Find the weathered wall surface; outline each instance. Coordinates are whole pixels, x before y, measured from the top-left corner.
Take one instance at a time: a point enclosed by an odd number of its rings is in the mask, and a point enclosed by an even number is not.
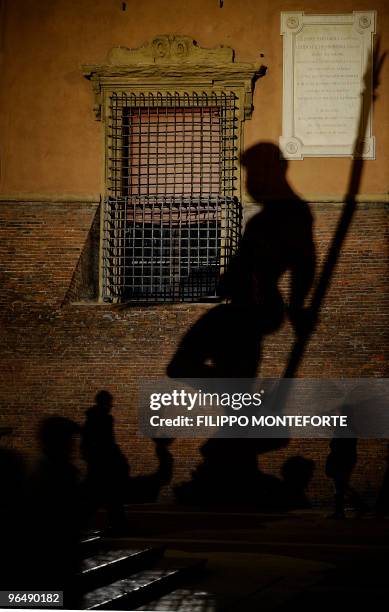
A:
[[[12,445],[27,452],[35,453],[34,429],[42,416],[55,412],[81,420],[98,390],[107,389],[114,395],[116,428],[119,443],[129,459],[134,474],[152,471],[156,465],[152,442],[136,437],[136,385],[140,376],[162,376],[180,338],[208,306],[182,305],[124,309],[93,303],[74,303],[82,293],[85,276],[79,259],[90,247],[91,234],[102,186],[102,124],[94,121],[91,86],[81,75],[80,64],[104,62],[109,48],[120,45],[136,48],[159,33],[189,34],[205,47],[232,45],[239,61],[255,61],[262,51],[269,73],[256,84],[254,117],[245,124],[245,143],[247,147],[265,139],[276,143],[281,132],[282,44],[279,19],[281,10],[304,10],[308,12],[346,12],[373,8],[370,2],[361,0],[356,7],[350,0],[305,1],[225,0],[222,10],[217,0],[126,1],[124,12],[120,0],[2,0],[1,15],[0,167],[0,234],[2,331],[0,366],[1,423],[15,426]],[[383,202],[388,193],[388,170],[389,132],[388,119],[389,79],[387,62],[374,112],[374,132],[377,138],[377,160],[365,163],[360,196],[371,203],[359,204],[315,332],[298,375],[308,377],[387,376],[388,316],[387,211]],[[332,195],[341,200],[347,184],[351,160],[318,158],[290,163],[288,177],[293,188],[314,203]],[[261,468],[276,475],[287,457],[300,454],[315,461],[315,474],[309,490],[311,500],[322,502],[331,496],[331,484],[323,475],[328,441],[294,441],[285,448],[260,457]],[[368,495],[379,487],[385,465],[385,444],[379,441],[361,441],[354,485]],[[294,338],[287,321],[281,330],[264,341],[261,375],[281,376]],[[341,204],[311,204],[320,266],[323,261],[341,211]],[[200,441],[175,440],[171,448],[175,459],[173,484],[187,479],[200,458]],[[386,0],[375,1],[383,48],[389,48],[389,10]]]
[[[293,10],[320,13],[346,12],[376,9],[382,48],[389,49],[389,9],[386,0],[361,0],[356,4],[350,0],[307,0],[303,2],[279,0],[228,0],[220,10],[218,0],[127,1],[123,12],[121,0],[3,0],[1,53],[2,61],[2,75],[0,127],[2,134],[0,193],[77,194],[82,201],[84,195],[99,194],[102,188],[102,164],[101,123],[95,122],[92,111],[93,101],[90,84],[82,78],[80,66],[86,63],[104,63],[109,49],[115,46],[139,47],[160,33],[188,34],[204,47],[224,45],[234,47],[238,61],[257,61],[261,52],[269,73],[258,82],[254,99],[255,111],[252,120],[247,122],[245,130],[245,145],[249,146],[261,140],[270,140],[276,143],[281,132],[282,100],[282,38],[280,34],[280,11]],[[293,162],[290,169],[290,181],[297,191],[313,200],[322,195],[344,195],[351,160],[316,158]],[[377,137],[377,159],[366,164],[361,189],[362,194],[388,194],[388,172],[389,130],[387,109],[389,96],[389,62],[386,62],[378,100],[374,112],[374,131]]]
[[[57,413],[69,416],[81,422],[97,391],[107,389],[114,395],[116,428],[119,443],[129,460],[134,474],[151,472],[156,466],[152,442],[136,437],[136,388],[140,376],[162,376],[179,340],[189,327],[209,306],[183,305],[123,309],[90,303],[78,304],[66,302],[66,294],[97,210],[94,205],[68,204],[7,203],[0,207],[2,258],[4,269],[2,276],[2,334],[0,368],[2,374],[1,397],[1,422],[15,426],[13,441],[16,447],[35,453],[34,433],[37,423],[45,414]],[[387,375],[388,318],[387,219],[385,206],[360,204],[322,311],[319,326],[313,337],[299,374],[306,377],[378,377]],[[261,469],[278,475],[285,458],[299,454],[314,460],[316,468],[310,491],[311,499],[317,503],[331,496],[331,483],[322,475],[329,441],[294,440],[284,449],[263,455],[260,459]],[[357,487],[371,495],[379,487],[385,466],[385,444],[381,441],[361,441],[359,460],[354,479]],[[266,376],[281,376],[294,338],[289,325],[285,323],[284,328],[264,341],[261,373]],[[321,265],[342,207],[332,204],[311,205],[315,221],[315,237]],[[171,447],[175,459],[173,484],[185,480],[201,458],[199,452],[200,441],[176,440]]]

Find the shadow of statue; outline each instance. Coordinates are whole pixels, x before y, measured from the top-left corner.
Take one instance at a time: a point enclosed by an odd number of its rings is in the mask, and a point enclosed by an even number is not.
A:
[[[180,503],[197,506],[226,507],[252,507],[263,510],[279,510],[283,504],[282,482],[276,477],[265,473],[259,469],[257,460],[259,451],[257,441],[249,439],[233,439],[211,438],[202,445],[200,451],[203,460],[192,473],[191,480],[175,487],[176,500]]]
[[[252,199],[261,209],[247,222],[239,248],[222,277],[220,285],[220,297],[226,301],[207,311],[184,336],[167,368],[168,377],[186,380],[196,378],[238,378],[252,379],[256,377],[260,367],[262,338],[266,335],[276,332],[282,325],[287,314],[297,335],[305,332],[310,323],[310,311],[304,307],[305,299],[312,286],[315,272],[315,250],[312,233],[312,218],[308,205],[295,194],[286,179],[287,161],[280,159],[279,147],[263,141],[247,150],[242,157],[242,164],[246,169],[247,191]],[[212,438],[201,447],[203,462],[193,473],[191,482],[180,485],[176,490],[179,501],[213,503],[217,493],[218,499],[226,501],[236,499],[262,504],[274,486],[265,483],[257,464],[259,454],[286,446],[287,439],[216,439]],[[286,301],[280,289],[280,282],[285,273],[290,273],[290,289]]]
[[[199,319],[183,338],[167,369],[168,376],[175,378],[196,378],[221,377],[249,378],[256,376],[260,360],[260,349],[262,337],[279,329],[287,312],[297,334],[309,324],[309,312],[304,307],[304,301],[313,283],[315,268],[315,251],[312,233],[312,218],[308,205],[293,192],[286,179],[287,161],[280,159],[278,146],[264,142],[254,146],[241,157],[247,172],[247,190],[254,202],[261,203],[261,209],[248,221],[237,253],[233,258],[223,276],[220,285],[220,296],[229,302],[216,306]],[[279,284],[282,277],[288,270],[292,276],[288,304],[284,301]]]

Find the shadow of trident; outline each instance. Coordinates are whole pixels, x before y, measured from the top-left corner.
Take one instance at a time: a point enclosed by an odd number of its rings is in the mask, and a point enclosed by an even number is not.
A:
[[[378,38],[374,51],[374,55],[370,52],[363,80],[363,88],[361,92],[361,99],[360,114],[353,151],[353,162],[345,198],[345,204],[324,264],[313,294],[309,310],[309,323],[296,339],[290,355],[289,361],[283,374],[283,378],[293,378],[304,355],[310,338],[317,322],[320,309],[324,300],[346,236],[356,208],[356,198],[360,185],[363,167],[363,160],[360,156],[360,143],[364,136],[366,128],[364,118],[369,116],[372,109],[372,105],[376,98],[380,74],[387,52],[380,54],[380,41]]]

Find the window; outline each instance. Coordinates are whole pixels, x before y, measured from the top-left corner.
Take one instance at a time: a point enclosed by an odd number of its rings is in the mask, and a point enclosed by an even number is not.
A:
[[[236,97],[233,92],[226,94],[188,93],[135,95],[111,94],[111,142],[109,162],[109,195],[105,202],[103,250],[104,298],[109,299],[151,301],[191,301],[216,298],[220,274],[238,244],[240,224],[240,204],[233,196],[235,176],[238,162],[236,142],[237,138]]]
[[[241,144],[241,125],[247,105],[247,93],[252,91],[253,66],[246,67],[242,78],[242,66],[234,63],[231,49],[201,50],[187,37],[159,37],[142,50],[113,50],[109,58],[121,66],[88,67],[87,75],[93,82],[105,123],[106,147],[106,186],[102,219],[101,273],[101,296],[103,301],[172,302],[210,301],[216,298],[220,276],[238,247],[241,223],[239,172],[239,156]],[[225,72],[220,82],[215,83],[215,77],[220,71]],[[195,86],[199,80],[207,87]]]

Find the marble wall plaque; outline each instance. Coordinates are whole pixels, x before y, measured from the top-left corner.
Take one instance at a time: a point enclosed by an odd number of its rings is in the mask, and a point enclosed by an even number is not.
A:
[[[372,79],[371,68],[367,68],[372,57],[376,18],[376,11],[356,11],[351,14],[315,15],[306,15],[302,12],[281,12],[281,33],[283,37],[283,128],[279,143],[283,157],[287,159],[302,159],[306,156],[332,157],[353,155],[365,159],[375,159],[375,142],[372,133],[371,102],[372,90],[371,83]],[[369,69],[368,79],[363,79]],[[362,112],[362,122],[358,121]]]

